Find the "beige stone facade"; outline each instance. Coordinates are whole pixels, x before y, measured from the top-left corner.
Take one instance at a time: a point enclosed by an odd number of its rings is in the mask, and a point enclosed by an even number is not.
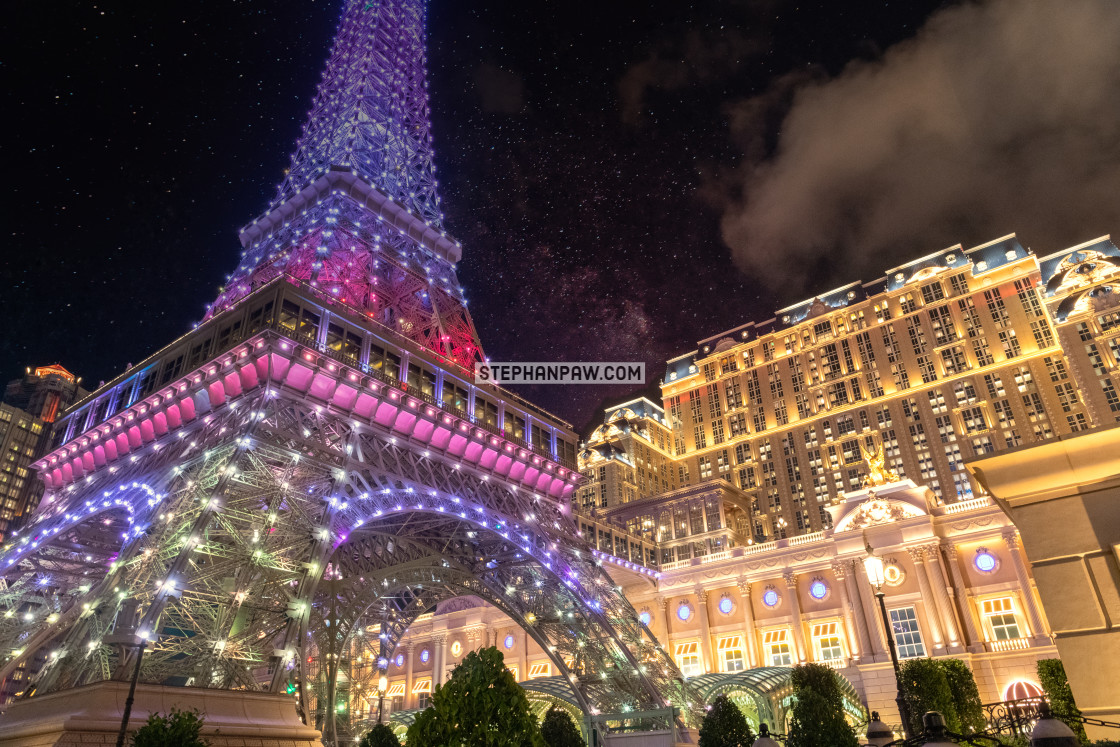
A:
[[[1086,717],[1120,723],[1120,483],[1120,426],[1113,426],[973,462],[969,466],[1021,530],[1026,553],[1032,565],[1042,599],[1050,613],[1057,645],[1077,704]],[[1116,730],[1088,724],[1085,729],[1092,739],[1115,739]]]

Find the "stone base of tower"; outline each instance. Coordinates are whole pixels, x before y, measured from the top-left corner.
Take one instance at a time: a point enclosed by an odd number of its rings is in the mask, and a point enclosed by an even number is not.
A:
[[[204,718],[203,737],[212,747],[321,747],[320,732],[306,726],[300,721],[291,697],[267,693],[144,685],[138,685],[130,718],[129,731],[134,731],[144,724],[151,713],[167,714],[172,709],[197,710]],[[0,715],[0,747],[57,747],[115,745],[128,692],[128,682],[100,682],[91,685],[44,695],[6,705]]]

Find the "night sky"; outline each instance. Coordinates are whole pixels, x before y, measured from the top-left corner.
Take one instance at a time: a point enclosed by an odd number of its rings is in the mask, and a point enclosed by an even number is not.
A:
[[[846,3],[842,2],[506,2],[431,0],[429,72],[436,157],[447,227],[465,245],[460,274],[486,353],[493,360],[645,360],[655,381],[668,358],[691,350],[698,340],[857,278],[872,279],[893,265],[955,243],[976,244],[1015,231],[1042,255],[1120,228],[1120,4],[1106,0]],[[0,54],[6,137],[0,142],[3,171],[0,378],[13,378],[26,366],[58,361],[96,385],[191,329],[238,260],[236,229],[264,211],[286,166],[336,27],[341,2],[204,1],[191,3],[13,3],[6,11]],[[531,398],[582,428],[603,401],[623,394],[606,388],[551,387],[528,392]]]

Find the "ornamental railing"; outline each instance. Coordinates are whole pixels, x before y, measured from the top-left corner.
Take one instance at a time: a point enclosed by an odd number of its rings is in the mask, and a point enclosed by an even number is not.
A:
[[[1041,716],[1040,707],[1045,701],[1041,698],[1028,698],[982,704],[985,721],[987,725],[987,733],[998,735],[1022,735],[1029,736],[1035,725]]]

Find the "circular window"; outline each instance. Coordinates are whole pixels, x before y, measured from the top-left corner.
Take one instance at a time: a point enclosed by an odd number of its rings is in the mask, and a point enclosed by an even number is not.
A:
[[[982,548],[977,551],[973,561],[975,568],[984,573],[993,573],[998,567],[999,563],[997,557],[986,549]]]
[[[678,606],[677,615],[681,621],[688,621],[692,615],[692,608],[687,602],[683,602]]]
[[[762,596],[763,604],[768,607],[773,607],[777,606],[781,598],[778,592],[775,589],[771,588],[765,591]]]
[[[651,622],[651,613],[647,610],[643,610],[639,615],[639,619],[643,625],[648,626]]]
[[[458,641],[454,641],[451,647],[451,651],[452,655],[458,657],[462,652],[462,644]]]
[[[507,650],[512,648],[514,644],[514,637],[511,635],[507,635],[504,640],[504,646]]]
[[[420,659],[422,663],[427,663],[430,657],[430,653],[428,649],[423,649],[420,654]]]
[[[404,654],[398,654],[395,658],[395,665],[400,668],[404,662]]]
[[[822,580],[817,579],[811,582],[809,586],[809,593],[812,598],[819,601],[824,599],[828,596],[829,589],[828,585]]]
[[[719,600],[718,608],[721,613],[725,615],[730,615],[734,609],[734,601],[728,596],[724,596]]]
[[[898,586],[903,582],[905,575],[904,571],[895,563],[890,563],[885,566],[884,571],[884,579],[887,584],[891,586]]]

